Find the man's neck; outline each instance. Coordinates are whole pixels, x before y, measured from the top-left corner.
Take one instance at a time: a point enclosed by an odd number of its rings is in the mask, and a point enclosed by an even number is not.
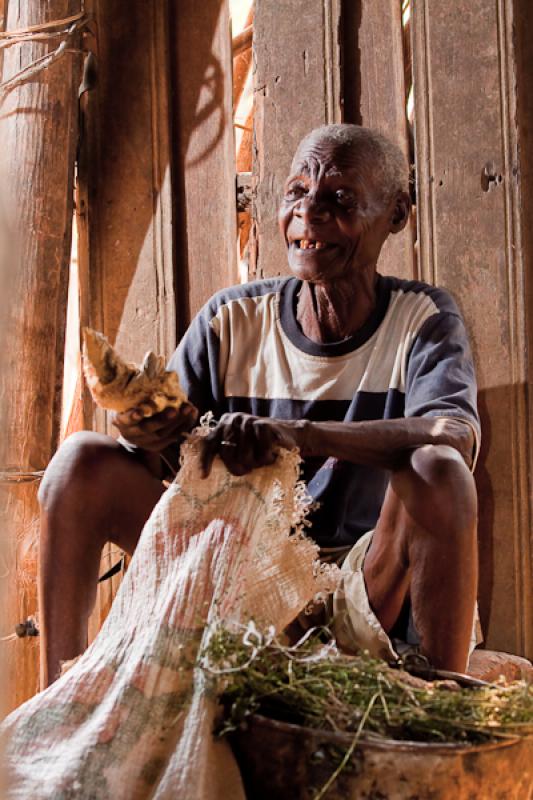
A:
[[[377,298],[376,289],[376,275],[365,275],[355,280],[351,275],[349,279],[338,278],[334,283],[326,284],[311,283],[304,281],[298,297],[296,313],[297,320],[305,336],[311,340],[319,343],[338,342],[354,335],[362,327],[376,307]]]

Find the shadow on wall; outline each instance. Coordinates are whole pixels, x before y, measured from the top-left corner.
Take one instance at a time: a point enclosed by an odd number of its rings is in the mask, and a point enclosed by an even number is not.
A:
[[[479,557],[479,608],[482,628],[485,633],[488,629],[491,614],[493,583],[494,579],[494,546],[493,537],[494,515],[494,495],[491,477],[486,467],[487,456],[490,449],[492,426],[487,407],[487,391],[480,391],[478,395],[478,407],[481,419],[482,437],[480,452],[475,472],[475,477],[479,501],[478,545]]]
[[[526,390],[524,384],[485,388],[479,392],[478,401],[482,431],[481,451],[475,473],[479,502],[479,599],[481,620],[484,633],[488,635],[490,648],[520,653],[524,646],[522,639],[528,620],[526,586],[521,582],[528,556],[527,545],[520,537],[530,534],[522,528],[526,522],[519,516],[524,503],[522,468],[519,461],[520,455],[518,451],[523,444],[523,435],[513,429],[517,397]],[[521,419],[515,419],[515,423],[522,429]]]
[[[99,287],[91,286],[91,295],[98,295],[96,317],[101,316],[107,334],[114,340],[123,319],[124,308],[141,260],[145,263],[145,276],[134,290],[143,304],[142,280],[146,283],[145,297],[154,290],[157,232],[151,232],[161,190],[170,170],[174,225],[166,227],[158,235],[174,237],[173,250],[179,253],[186,250],[187,221],[183,217],[184,170],[206,159],[217,146],[228,122],[225,115],[223,73],[222,66],[212,51],[222,6],[221,0],[200,3],[189,0],[173,0],[168,4],[125,3],[115,0],[103,3],[96,1],[96,15],[98,30],[98,82],[87,99],[84,178],[88,186],[90,249]],[[178,257],[179,267],[175,276],[177,298],[188,295],[186,267]],[[206,131],[190,151],[193,135],[201,126]],[[173,113],[177,107],[185,110],[178,116]],[[154,320],[140,320],[148,326]]]

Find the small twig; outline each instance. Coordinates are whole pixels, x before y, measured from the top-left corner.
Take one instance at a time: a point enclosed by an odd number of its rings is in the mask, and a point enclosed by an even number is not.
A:
[[[12,31],[8,31],[0,32],[0,39],[6,39],[12,37],[17,37],[22,35],[46,31],[56,28],[61,27],[65,28],[76,22],[83,20],[83,18],[87,16],[84,10],[66,18],[65,18],[23,28]]]
[[[27,82],[40,72],[50,66],[61,58],[68,52],[79,52],[67,49],[67,41],[63,41],[53,52],[45,55],[37,59],[0,85],[0,103],[10,93],[19,86]]]
[[[2,45],[0,41],[0,47],[5,47],[17,43],[14,39],[20,38],[20,43],[33,40],[31,39],[41,40],[41,32],[44,28],[57,27],[64,25],[66,21],[71,23],[69,27],[62,31],[57,32],[57,34],[66,37],[51,53],[46,54],[35,60],[0,85],[0,105],[8,94],[20,86],[35,77],[38,73],[47,68],[60,59],[67,53],[80,53],[80,48],[70,46],[73,35],[87,24],[89,18],[83,11],[73,17],[51,23],[47,23],[43,26],[33,26],[27,29],[0,34],[0,38],[8,39]],[[40,32],[34,37],[30,34]]]
[[[5,468],[0,470],[0,483],[20,483],[33,482],[41,480],[44,474],[44,470],[26,470],[18,468]]]
[[[351,757],[360,738],[371,711],[380,693],[376,693],[372,697],[362,717],[354,737],[345,755],[340,763],[328,780],[314,797],[313,800],[321,800],[344,768],[347,764]]]
[[[24,34],[19,37],[15,37],[4,40],[0,40],[0,50],[2,50],[18,44],[29,42],[47,42],[54,39],[57,39],[58,36],[63,35],[67,31],[58,31],[53,33],[31,34]]]

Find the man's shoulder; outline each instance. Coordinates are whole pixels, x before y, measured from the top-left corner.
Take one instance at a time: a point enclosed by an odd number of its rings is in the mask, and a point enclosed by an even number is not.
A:
[[[266,297],[270,295],[277,295],[283,286],[291,277],[281,277],[262,279],[232,286],[221,290],[214,294],[205,305],[201,313],[210,317],[216,316],[220,309],[233,303],[248,299],[252,300]]]
[[[402,302],[412,304],[414,303],[423,304],[434,314],[444,313],[460,317],[461,315],[456,302],[450,292],[443,288],[417,280],[413,280],[403,279],[392,276],[382,276],[382,280],[389,291],[397,297],[401,304]]]

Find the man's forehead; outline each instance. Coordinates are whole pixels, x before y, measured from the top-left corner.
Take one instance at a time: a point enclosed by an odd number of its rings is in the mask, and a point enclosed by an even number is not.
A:
[[[363,145],[359,145],[340,143],[331,138],[322,137],[316,140],[308,137],[299,144],[292,162],[291,173],[310,174],[319,170],[323,174],[329,177],[349,173],[354,177],[362,172],[366,173],[371,159],[367,149]]]

